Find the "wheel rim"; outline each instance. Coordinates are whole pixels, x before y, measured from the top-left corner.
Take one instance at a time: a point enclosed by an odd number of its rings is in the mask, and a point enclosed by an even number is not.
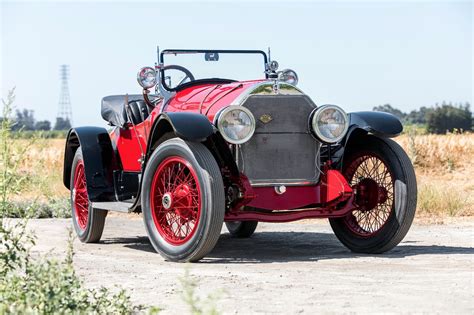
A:
[[[81,230],[85,230],[88,222],[89,206],[89,201],[88,197],[86,180],[84,164],[82,160],[79,160],[76,166],[74,178],[73,200],[74,206],[74,213],[77,224]]]
[[[199,221],[201,210],[201,193],[198,178],[194,169],[191,164],[182,157],[173,156],[165,159],[159,166],[154,175],[152,182],[150,201],[151,205],[151,211],[154,223],[160,235],[169,243],[173,245],[181,245],[185,243],[195,234]]]
[[[394,178],[388,166],[381,158],[372,153],[363,155],[354,159],[346,169],[345,175],[350,185],[356,189],[356,201],[358,208],[344,218],[344,222],[353,233],[363,237],[371,237],[378,233],[388,221],[393,211],[394,199]]]

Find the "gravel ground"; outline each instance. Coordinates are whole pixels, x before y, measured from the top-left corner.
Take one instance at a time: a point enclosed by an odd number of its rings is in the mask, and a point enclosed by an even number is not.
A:
[[[196,292],[203,298],[212,293],[218,293],[220,297],[215,304],[220,311],[227,314],[256,314],[279,313],[287,314],[344,313],[414,312],[419,313],[474,313],[474,232],[472,220],[442,225],[414,225],[402,244],[387,254],[374,256],[353,254],[344,248],[335,237],[326,221],[307,221],[285,224],[260,224],[254,237],[247,239],[233,239],[224,231],[217,246],[206,259],[194,264],[181,264],[166,262],[153,249],[148,240],[140,217],[109,216],[107,220],[102,242],[98,244],[85,244],[75,241],[75,266],[88,287],[119,286],[128,289],[134,302],[162,307],[165,314],[185,314],[189,311],[180,294],[182,287],[179,281],[187,267],[192,277],[198,281]],[[37,233],[38,243],[32,252],[61,256],[65,254],[67,239],[67,229],[71,226],[70,220],[58,219],[31,220],[30,225]]]

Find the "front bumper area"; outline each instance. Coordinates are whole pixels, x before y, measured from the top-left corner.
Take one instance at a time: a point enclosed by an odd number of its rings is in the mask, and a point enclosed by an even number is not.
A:
[[[326,170],[321,175],[319,183],[315,185],[305,186],[289,186],[284,193],[278,193],[276,187],[252,187],[246,184],[246,190],[244,196],[245,202],[240,204],[229,211],[225,217],[225,221],[247,221],[276,222],[286,222],[310,218],[318,218],[343,217],[356,208],[354,191],[340,172],[336,170]]]

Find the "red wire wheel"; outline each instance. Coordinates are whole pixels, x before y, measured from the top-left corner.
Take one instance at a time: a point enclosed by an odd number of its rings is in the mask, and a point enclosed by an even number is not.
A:
[[[85,170],[83,160],[78,160],[74,173],[73,199],[74,207],[74,213],[77,224],[81,230],[85,230],[87,226],[88,222],[89,212],[89,202],[86,183]]]
[[[179,156],[171,156],[162,161],[154,174],[151,185],[150,198],[151,211],[154,223],[160,235],[169,243],[173,245],[182,245],[192,238],[196,231],[198,225],[201,212],[201,191],[198,178],[196,172],[190,163],[185,159]]]
[[[349,215],[344,218],[346,225],[353,233],[362,237],[371,237],[377,234],[385,225],[388,221],[393,211],[394,201],[394,177],[385,163],[382,159],[373,153],[367,153],[353,159],[345,170],[344,174],[350,185],[356,189],[356,203],[358,208]]]

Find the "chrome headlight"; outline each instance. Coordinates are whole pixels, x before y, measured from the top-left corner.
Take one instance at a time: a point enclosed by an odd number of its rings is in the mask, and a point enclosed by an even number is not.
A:
[[[252,137],[255,130],[255,119],[252,113],[248,109],[241,106],[230,106],[222,110],[219,115],[217,119],[217,126],[224,139],[228,142],[234,144],[241,144],[246,142]]]
[[[286,70],[282,70],[279,74],[279,80],[281,81],[289,84],[295,86],[298,84],[298,77],[295,71],[294,71],[290,69],[284,69]]]
[[[149,67],[145,67],[141,68],[137,75],[137,80],[140,85],[144,88],[146,89],[151,88],[156,85],[156,72],[153,68]]]
[[[348,117],[346,113],[340,107],[333,105],[323,105],[315,110],[312,117],[311,121],[311,125],[314,132],[318,138],[322,141],[326,143],[335,143],[339,141],[344,137],[347,132],[349,126]]]

